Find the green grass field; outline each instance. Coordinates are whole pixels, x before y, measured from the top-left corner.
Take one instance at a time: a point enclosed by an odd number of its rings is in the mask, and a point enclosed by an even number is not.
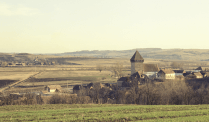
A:
[[[61,122],[76,121],[115,121],[158,121],[173,121],[171,122],[180,121],[209,121],[209,105],[154,105],[150,106],[144,105],[125,105],[97,104],[88,104],[84,105],[72,104],[71,105],[63,104],[51,105],[36,105],[14,106],[0,106],[0,121],[2,122],[11,121],[15,122],[22,121],[57,121]]]

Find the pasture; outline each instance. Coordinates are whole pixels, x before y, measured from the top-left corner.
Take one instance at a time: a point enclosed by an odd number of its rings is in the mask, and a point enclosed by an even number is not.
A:
[[[22,80],[29,77],[30,76],[36,73],[37,72],[11,72],[13,71],[10,72],[6,71],[8,72],[0,72],[0,80]]]
[[[13,92],[24,92],[39,91],[43,90],[44,86],[49,85],[61,85],[63,89],[64,88],[68,88],[73,89],[71,88],[75,85],[86,84],[93,82],[110,83],[116,83],[117,79],[111,71],[111,66],[112,66],[117,63],[123,64],[123,72],[124,76],[126,76],[131,73],[130,72],[130,66],[131,66],[129,58],[101,58],[73,57],[64,58],[62,57],[56,57],[57,59],[55,60],[64,60],[61,62],[67,62],[70,64],[68,65],[61,64],[59,65],[32,66],[18,67],[0,67],[0,80],[2,80],[1,85],[3,87],[31,76],[33,74],[38,72],[40,73],[33,78],[33,79],[22,82],[4,92],[10,93]],[[158,64],[159,67],[168,67],[169,69],[171,62],[172,64],[172,60],[165,60],[149,59],[145,59],[145,63],[151,63]],[[186,61],[184,66],[197,68],[197,66],[198,62]],[[103,70],[100,72],[97,68],[98,65],[102,66]],[[180,63],[184,61],[176,61]]]
[[[6,88],[12,87],[19,83],[23,82],[23,81],[31,76],[32,76],[38,73],[39,72],[11,72],[5,71],[7,72],[0,72],[0,92],[4,91]]]
[[[112,73],[109,71],[101,71],[103,72],[95,71],[81,71],[83,70],[75,71],[69,71],[55,70],[57,71],[52,70],[50,71],[48,71],[42,72],[35,76],[34,79],[33,79],[20,83],[14,87],[15,88],[9,90],[9,92],[26,91],[42,91],[46,85],[61,85],[63,89],[64,88],[66,88],[73,89],[71,88],[75,85],[86,84],[93,82],[110,83],[116,83],[117,79],[118,78],[112,77]]]
[[[114,105],[106,104],[57,104],[51,105],[46,104],[44,105],[37,105],[5,106],[0,106],[0,121],[9,121],[13,122],[20,121],[60,121],[64,122],[71,121],[107,121],[111,122],[120,121],[145,121],[149,122],[156,121],[195,121],[209,121],[209,105],[151,105],[153,106],[147,105],[126,105],[112,104]]]

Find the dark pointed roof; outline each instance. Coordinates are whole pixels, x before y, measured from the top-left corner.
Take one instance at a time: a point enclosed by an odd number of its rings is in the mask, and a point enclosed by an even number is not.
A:
[[[203,70],[201,66],[199,66],[199,67],[194,70]]]
[[[144,61],[143,57],[142,57],[138,51],[137,50],[130,60],[133,61],[143,60]]]

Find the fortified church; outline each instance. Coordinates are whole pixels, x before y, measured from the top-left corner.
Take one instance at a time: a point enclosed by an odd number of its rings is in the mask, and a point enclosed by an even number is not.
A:
[[[154,77],[152,78],[156,77],[157,73],[158,73],[159,69],[157,64],[144,64],[144,60],[143,58],[138,51],[136,51],[130,60],[131,64],[131,75],[137,75],[137,74],[142,76],[142,74],[144,74],[150,78]]]
[[[142,78],[144,79],[146,77],[150,79],[156,78],[159,71],[158,65],[156,64],[148,64],[144,63],[144,59],[143,58],[138,51],[136,51],[130,60],[131,64],[131,76],[123,77],[120,78],[117,82],[117,83],[119,87],[130,86],[126,84],[129,84],[130,80],[137,79],[139,79],[133,84],[137,85],[141,82],[138,81],[141,77]]]

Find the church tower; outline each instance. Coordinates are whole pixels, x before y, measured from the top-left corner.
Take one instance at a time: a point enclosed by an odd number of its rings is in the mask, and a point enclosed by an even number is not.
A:
[[[144,60],[142,56],[140,55],[138,51],[137,50],[130,60],[131,64],[131,75],[136,72],[138,71],[143,72],[143,64]]]

